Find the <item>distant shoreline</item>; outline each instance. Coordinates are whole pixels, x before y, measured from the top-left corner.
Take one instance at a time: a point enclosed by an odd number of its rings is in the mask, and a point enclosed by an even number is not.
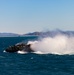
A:
[[[35,32],[24,34],[20,35],[22,34],[9,33],[0,33],[0,37],[28,37],[41,36],[52,36],[57,34],[61,34],[70,35],[74,36],[74,31],[68,31],[56,30],[57,31],[53,31],[41,32]]]

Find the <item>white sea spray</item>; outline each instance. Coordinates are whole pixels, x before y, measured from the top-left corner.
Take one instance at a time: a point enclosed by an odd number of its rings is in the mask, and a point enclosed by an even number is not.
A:
[[[31,44],[31,50],[32,48],[35,52],[43,54],[57,54],[61,55],[66,54],[74,54],[74,37],[72,36],[69,37],[69,36],[61,34],[59,34],[53,37],[47,37],[40,39],[42,40],[34,41],[29,41],[28,44]]]

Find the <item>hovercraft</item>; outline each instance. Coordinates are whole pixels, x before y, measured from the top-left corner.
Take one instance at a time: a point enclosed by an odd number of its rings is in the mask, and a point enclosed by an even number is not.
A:
[[[16,44],[12,46],[10,46],[7,48],[6,48],[5,52],[13,53],[16,52],[21,51],[29,53],[34,52],[31,48],[30,49],[31,44],[27,44],[29,45],[22,43],[18,43],[20,44]]]

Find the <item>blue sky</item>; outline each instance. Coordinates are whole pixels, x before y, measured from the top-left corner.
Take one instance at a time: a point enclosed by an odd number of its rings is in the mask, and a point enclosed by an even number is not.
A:
[[[67,30],[74,30],[74,0],[0,0],[0,32],[8,32],[17,33],[21,34],[29,32],[38,31],[52,30],[56,29]]]

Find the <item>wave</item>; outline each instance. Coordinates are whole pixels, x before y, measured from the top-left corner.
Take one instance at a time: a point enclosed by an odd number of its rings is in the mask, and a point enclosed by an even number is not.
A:
[[[16,53],[21,54],[27,54],[27,52],[23,51],[19,51]]]

